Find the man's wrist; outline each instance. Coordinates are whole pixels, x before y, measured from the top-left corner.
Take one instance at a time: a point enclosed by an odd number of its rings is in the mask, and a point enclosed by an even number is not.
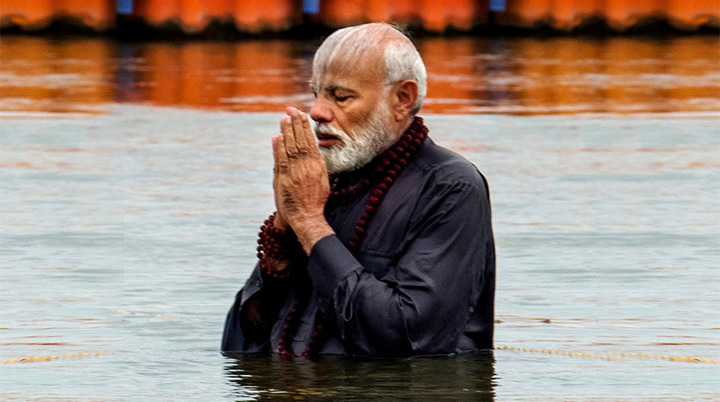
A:
[[[327,236],[334,234],[334,230],[329,225],[324,218],[305,223],[297,224],[293,227],[298,240],[302,246],[306,254],[309,255],[313,247],[318,241]]]
[[[290,229],[290,228],[287,222],[281,214],[277,212],[275,212],[275,217],[273,223],[274,227],[279,230],[284,231],[286,231]]]

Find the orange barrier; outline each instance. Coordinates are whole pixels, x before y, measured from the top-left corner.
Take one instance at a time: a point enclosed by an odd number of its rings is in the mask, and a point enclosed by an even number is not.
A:
[[[134,2],[134,15],[139,16],[148,23],[152,25],[158,25],[168,21],[179,21],[179,9],[181,4],[181,0],[141,0]]]
[[[84,25],[98,31],[106,30],[112,27],[115,21],[115,0],[1,0],[0,5],[0,21],[2,26],[15,25],[31,30],[42,29],[54,20],[64,18],[74,18]]]
[[[529,28],[540,22],[549,23],[553,28],[563,31],[570,31],[580,26],[583,22],[595,19],[605,20],[612,29],[621,31],[633,26],[644,19],[653,18],[668,20],[676,28],[690,30],[705,24],[709,24],[717,28],[720,23],[720,0],[650,0],[638,1],[616,0],[506,0],[506,11],[495,13],[497,24],[503,26]],[[488,1],[458,0],[397,0],[393,1],[383,0],[321,0],[320,5],[320,20],[333,27],[346,26],[369,21],[391,21],[403,24],[421,24],[425,30],[439,32],[451,27],[460,30],[469,30],[474,27],[486,23],[489,19]]]
[[[332,27],[342,27],[370,21],[387,21],[405,24],[421,24],[424,29],[431,31],[442,31],[449,27],[461,30],[470,30],[481,20],[486,20],[487,9],[486,2],[481,2],[486,6],[482,7],[477,0],[447,0],[443,1],[431,0],[368,0],[364,1],[356,0],[321,0],[319,20]]]
[[[494,25],[510,27],[531,28],[540,23],[561,31],[573,31],[587,21],[604,20],[611,29],[623,31],[647,19],[666,20],[677,29],[690,30],[706,25],[716,28],[720,25],[720,0],[649,0],[639,1],[617,0],[506,0],[505,11],[492,13]],[[231,22],[239,31],[254,32],[286,30],[302,23],[302,0],[133,0],[133,15],[151,25],[161,29],[168,22],[176,23],[189,34],[201,32],[213,20]],[[402,24],[420,25],[428,31],[441,32],[449,28],[466,31],[490,21],[489,0],[319,0],[320,10],[316,19],[332,27],[346,26],[369,21],[390,21]],[[29,30],[41,29],[55,19],[71,17],[96,30],[103,30],[114,27],[116,0],[1,0],[0,17],[3,26],[16,25]]]
[[[507,10],[500,15],[504,25],[523,27],[531,27],[539,21],[549,22],[551,26],[559,30],[568,31],[572,30],[591,18],[599,18],[605,20],[612,29],[622,31],[634,26],[643,19],[651,18],[664,19],[668,20],[674,27],[685,30],[692,29],[704,24],[711,24],[717,27],[720,20],[720,0],[650,0],[638,1],[616,0],[565,0],[561,1],[539,0],[507,0]]]
[[[300,22],[302,15],[301,5],[297,1],[289,0],[159,0],[135,0],[133,14],[143,19],[151,25],[156,26],[169,22],[178,22],[186,32],[191,33],[202,31],[213,20],[229,21],[234,23],[240,31],[259,32],[263,30],[285,30]]]

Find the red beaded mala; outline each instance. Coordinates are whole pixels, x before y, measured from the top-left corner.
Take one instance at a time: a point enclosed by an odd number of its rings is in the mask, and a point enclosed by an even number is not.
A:
[[[272,213],[264,222],[258,234],[258,240],[257,255],[262,273],[277,279],[283,279],[289,276],[291,272],[289,264],[285,269],[280,271],[272,270],[269,265],[267,260],[272,259],[278,261],[290,260],[300,246],[294,233],[289,230],[282,230],[275,228],[274,223],[276,214]]]
[[[364,239],[370,224],[387,192],[408,164],[415,156],[423,142],[427,138],[428,130],[421,117],[416,116],[413,122],[396,143],[371,162],[368,166],[353,172],[336,174],[330,177],[331,192],[328,201],[328,207],[332,207],[362,194],[374,185],[366,206],[347,245],[348,250],[355,256]],[[284,323],[278,345],[280,356],[294,356],[291,350],[292,339],[299,327],[300,319],[310,296],[296,299]],[[323,328],[323,320],[319,319],[315,327],[307,347],[301,356],[313,358],[322,342],[324,333]],[[274,251],[279,242],[267,241],[258,248],[258,257],[263,251],[267,254],[269,249]]]

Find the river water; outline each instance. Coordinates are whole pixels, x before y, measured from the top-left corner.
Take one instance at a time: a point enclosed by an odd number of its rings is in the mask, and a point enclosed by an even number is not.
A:
[[[307,108],[312,99],[307,90],[311,57],[317,42],[281,41],[226,43],[120,43],[98,39],[59,40],[6,36],[0,42],[0,349],[0,400],[255,400],[259,399],[358,400],[506,400],[510,399],[615,400],[720,400],[720,139],[720,40],[714,37],[574,39],[424,39],[417,42],[429,69],[429,96],[423,114],[436,141],[465,155],[487,175],[491,187],[498,260],[496,346],[494,355],[444,359],[367,360],[332,358],[314,362],[263,357],[227,358],[218,353],[225,313],[253,266],[256,229],[272,209],[270,141],[286,104]]]

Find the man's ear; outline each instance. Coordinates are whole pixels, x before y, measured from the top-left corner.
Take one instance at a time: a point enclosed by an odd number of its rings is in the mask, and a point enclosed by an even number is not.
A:
[[[418,86],[416,82],[412,80],[405,80],[396,84],[394,91],[393,102],[393,116],[396,121],[403,121],[410,115],[415,106],[418,95]]]

